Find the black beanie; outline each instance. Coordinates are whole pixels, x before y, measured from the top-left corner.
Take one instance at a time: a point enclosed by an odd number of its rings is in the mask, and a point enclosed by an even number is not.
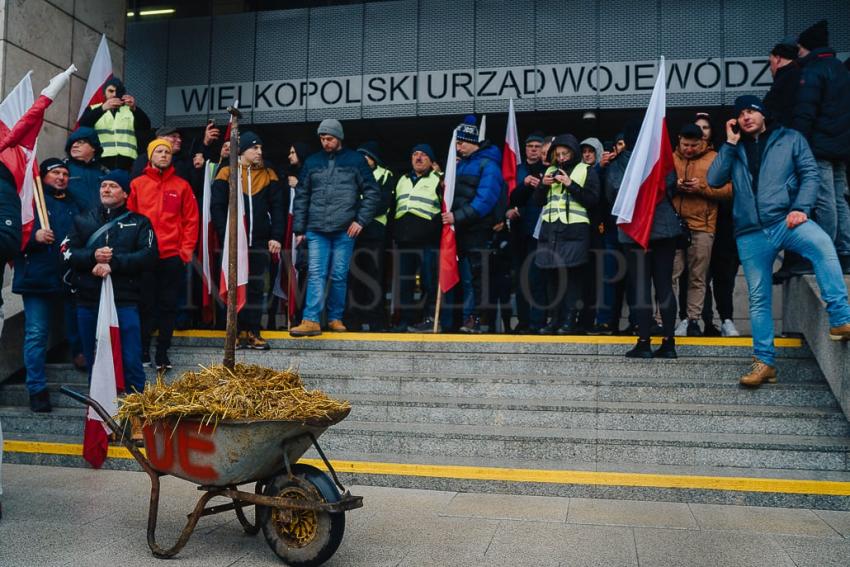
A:
[[[797,43],[810,51],[818,48],[827,47],[829,42],[828,39],[828,24],[826,20],[821,20],[803,31],[798,38]]]
[[[701,128],[695,124],[689,123],[682,126],[678,133],[678,137],[692,140],[696,139],[697,140],[702,139],[703,135],[703,132]]]
[[[356,151],[364,155],[369,157],[379,165],[383,164],[380,154],[379,144],[375,141],[368,141],[358,147]]]
[[[770,53],[775,56],[794,61],[798,56],[798,50],[796,42],[792,37],[787,37],[774,46]]]
[[[68,167],[67,164],[62,160],[58,158],[53,157],[45,159],[41,162],[40,167],[40,177],[44,178],[48,172],[54,169],[59,168],[65,168],[67,171]]]
[[[241,154],[248,149],[256,145],[262,145],[262,141],[260,137],[255,133],[251,131],[244,131],[239,133],[239,154]]]
[[[129,174],[128,172],[122,169],[115,169],[110,171],[100,179],[101,182],[106,181],[112,181],[118,184],[127,195],[129,196],[131,189]]]
[[[104,94],[107,87],[111,86],[115,86],[116,90],[116,96],[119,98],[123,97],[126,93],[126,89],[124,85],[120,79],[113,76],[108,79],[104,84],[103,88]]]

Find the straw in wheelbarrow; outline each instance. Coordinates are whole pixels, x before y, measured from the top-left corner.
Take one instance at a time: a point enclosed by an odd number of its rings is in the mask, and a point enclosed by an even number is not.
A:
[[[118,418],[140,418],[149,422],[171,417],[198,417],[207,423],[217,423],[223,420],[278,420],[298,422],[309,425],[326,426],[336,424],[349,414],[351,407],[347,401],[337,401],[318,390],[306,390],[299,375],[291,370],[277,370],[254,365],[239,363],[232,372],[222,365],[201,368],[197,371],[187,372],[170,384],[164,382],[160,375],[155,383],[147,385],[143,393],[134,393],[125,397],[119,409]]]

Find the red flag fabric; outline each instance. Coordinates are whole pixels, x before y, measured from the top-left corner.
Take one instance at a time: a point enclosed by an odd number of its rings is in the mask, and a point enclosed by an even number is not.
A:
[[[510,99],[507,127],[501,166],[502,175],[507,185],[509,197],[516,186],[516,181],[517,169],[520,162],[520,152],[519,141],[513,99]]]
[[[97,51],[93,60],[79,110],[77,120],[77,126],[85,110],[91,106],[105,101],[103,90],[104,85],[113,75],[113,67],[107,39],[103,33]]]
[[[90,396],[104,408],[109,415],[116,415],[118,410],[117,401],[118,392],[125,389],[119,324],[111,277],[108,275],[103,279],[95,335],[95,353],[92,369],[90,389]],[[108,448],[108,429],[94,409],[88,408],[84,433],[83,456],[94,468],[100,468],[106,459]]]
[[[612,208],[612,214],[617,217],[617,224],[622,231],[645,249],[648,247],[656,207],[663,198],[666,190],[666,177],[674,168],[673,156],[666,124],[666,74],[664,58],[660,59],[658,74],[647,111],[644,118],[637,141],[629,159],[617,197]]]
[[[457,252],[456,232],[453,225],[443,224],[440,246],[439,273],[439,283],[440,291],[446,293],[460,282]],[[456,150],[457,134],[454,130],[449,149],[444,180],[444,190],[442,208],[443,212],[451,211],[454,194],[457,164],[456,159],[457,154]]]

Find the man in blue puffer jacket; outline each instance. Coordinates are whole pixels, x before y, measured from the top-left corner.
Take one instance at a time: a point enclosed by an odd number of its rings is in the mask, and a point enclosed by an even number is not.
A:
[[[836,251],[829,236],[808,217],[815,203],[820,182],[817,164],[807,142],[799,132],[781,127],[767,127],[763,104],[757,96],[739,96],[735,103],[737,118],[726,123],[727,142],[722,145],[707,175],[708,185],[717,189],[731,180],[733,184],[733,212],[737,245],[748,286],[754,349],[754,360],[750,371],[739,379],[742,386],[757,387],[766,381],[775,383],[777,374],[774,365],[774,332],[772,314],[772,266],[779,251],[785,249],[798,253],[813,263],[822,298],[826,302],[830,320],[830,337],[834,340],[850,340],[850,306]]]
[[[462,333],[480,333],[480,313],[482,305],[482,276],[483,256],[487,253],[494,226],[503,221],[507,206],[507,193],[501,171],[501,152],[487,141],[479,142],[479,131],[473,116],[469,116],[457,128],[456,148],[459,159],[457,166],[454,198],[451,211],[442,214],[443,224],[454,224],[457,235],[457,246],[464,300]]]
[[[77,369],[86,370],[86,364],[78,332],[73,300],[70,295],[70,288],[63,283],[64,264],[60,247],[67,244],[67,236],[73,225],[74,216],[82,212],[78,205],[69,195],[67,191],[69,172],[64,162],[56,158],[48,158],[41,163],[40,171],[44,188],[44,197],[50,228],[42,228],[38,214],[29,240],[16,258],[12,291],[23,296],[25,319],[25,331],[23,352],[26,371],[26,383],[32,412],[50,412],[51,406],[44,371],[52,313],[64,312],[65,331]]]
[[[344,132],[340,122],[332,118],[322,121],[317,131],[323,150],[310,156],[304,163],[293,203],[295,246],[307,239],[309,260],[307,293],[302,323],[289,332],[294,336],[313,336],[321,334],[320,319],[325,306],[325,291],[329,273],[330,284],[327,296],[328,329],[333,332],[347,331],[342,321],[345,306],[349,266],[356,238],[375,217],[381,198],[381,192],[373,173],[360,153],[343,147]]]

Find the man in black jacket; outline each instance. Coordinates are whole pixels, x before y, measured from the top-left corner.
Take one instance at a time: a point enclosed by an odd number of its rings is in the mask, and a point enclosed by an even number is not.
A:
[[[790,127],[794,117],[794,108],[800,79],[801,69],[796,62],[798,49],[796,43],[790,38],[785,38],[771,50],[769,57],[770,70],[773,77],[773,82],[770,89],[763,99],[764,106],[773,120],[786,127]]]
[[[270,261],[270,254],[280,254],[286,225],[285,216],[285,194],[275,171],[267,167],[263,161],[262,142],[258,135],[250,131],[242,131],[239,138],[239,170],[247,229],[249,274],[245,305],[239,312],[239,328],[245,333],[239,345],[259,350],[269,350],[269,345],[260,335],[261,316],[264,310],[263,297],[265,277]],[[230,167],[226,166],[219,169],[212,187],[210,211],[220,242],[224,243],[228,213]]]
[[[817,161],[821,178],[821,185],[814,211],[815,220],[833,240],[844,272],[850,275],[850,209],[844,197],[847,186],[846,161],[850,154],[850,74],[836,56],[835,50],[828,46],[828,30],[826,20],[822,20],[801,33],[798,39],[801,75],[791,126],[805,136]]]
[[[0,290],[2,290],[4,273],[6,265],[18,252],[21,246],[21,203],[17,193],[14,178],[6,166],[0,163]],[[0,335],[2,335],[3,322],[2,295],[0,295]]]
[[[83,213],[75,217],[72,229],[60,248],[66,263],[73,271],[72,286],[76,295],[78,323],[83,350],[90,372],[94,361],[95,336],[102,281],[107,275],[111,275],[120,330],[122,358],[126,391],[143,391],[145,384],[145,375],[141,357],[142,349],[140,321],[138,307],[141,294],[141,273],[154,269],[159,258],[155,234],[147,217],[127,210],[126,203],[130,190],[129,176],[125,170],[113,170],[103,178],[100,191],[101,205],[98,209]]]

